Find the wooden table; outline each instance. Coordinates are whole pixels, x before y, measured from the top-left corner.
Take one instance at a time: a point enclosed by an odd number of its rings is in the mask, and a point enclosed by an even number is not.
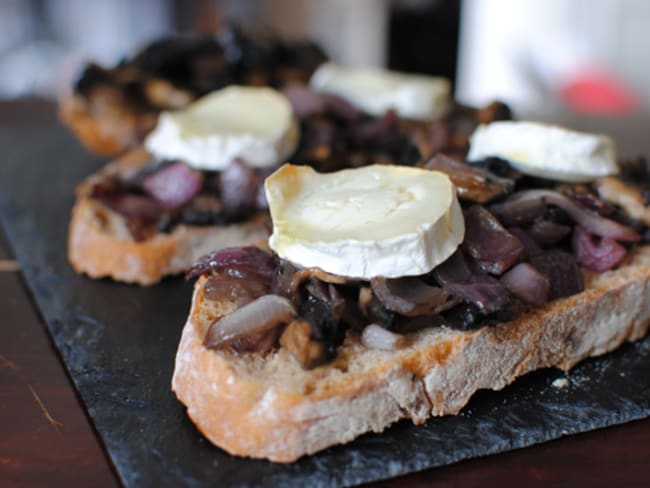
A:
[[[95,432],[50,340],[40,316],[22,280],[20,270],[12,270],[12,255],[4,239],[0,237],[0,410],[0,486],[86,486],[99,487],[120,486],[119,480]],[[457,486],[461,487],[514,486],[581,486],[600,487],[623,486],[649,486],[650,448],[650,418],[589,433],[578,435],[507,453],[464,462],[382,482],[377,486]],[[43,110],[41,104],[29,105],[0,105],[0,125],[27,123],[33,119],[33,113]],[[637,152],[649,142],[634,135],[647,131],[636,127],[625,135],[638,144],[631,149]],[[46,106],[45,113],[52,119],[52,106]]]

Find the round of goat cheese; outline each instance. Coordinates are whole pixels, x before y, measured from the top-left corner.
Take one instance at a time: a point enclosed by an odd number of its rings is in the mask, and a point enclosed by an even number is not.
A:
[[[282,93],[270,88],[258,87],[231,86],[206,95],[183,110],[161,113],[156,127],[146,139],[145,146],[155,156],[162,159],[182,159],[194,168],[204,170],[223,170],[236,159],[241,158],[251,167],[271,167],[283,163],[293,152],[298,142],[299,129],[289,101]]]
[[[269,240],[270,247],[281,257],[303,267],[318,267],[327,272],[347,277],[366,280],[380,276],[392,278],[425,274],[447,259],[457,248],[463,239],[465,229],[462,211],[456,196],[455,187],[444,173],[409,167],[377,165],[322,174],[307,166],[284,165],[265,180],[265,188],[273,224],[273,232]]]
[[[491,157],[498,157],[508,161],[512,166],[523,173],[538,177],[568,182],[587,182],[606,175],[615,174],[619,172],[613,140],[607,136],[580,132],[553,125],[531,122],[501,121],[479,126],[471,136],[468,161],[472,162]]]
[[[323,63],[312,76],[310,84],[315,91],[340,96],[365,113],[379,117],[392,108],[400,117],[422,120],[436,119],[445,115],[450,107],[450,82],[446,78],[415,74],[409,74],[381,69],[361,67],[347,67],[331,63]]]

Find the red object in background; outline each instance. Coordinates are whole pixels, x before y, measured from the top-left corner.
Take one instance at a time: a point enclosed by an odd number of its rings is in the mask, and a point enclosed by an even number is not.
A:
[[[640,107],[641,99],[634,90],[621,81],[612,76],[601,73],[587,72],[582,72],[571,78],[560,90],[560,95],[568,107],[577,112],[589,114],[606,114],[617,115],[628,114]]]

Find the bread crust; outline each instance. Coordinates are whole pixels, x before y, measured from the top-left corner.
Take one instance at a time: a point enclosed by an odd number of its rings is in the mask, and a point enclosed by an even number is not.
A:
[[[115,280],[142,285],[150,285],[159,281],[165,276],[184,272],[200,257],[217,249],[232,246],[239,246],[268,237],[264,216],[259,214],[244,222],[225,226],[196,226],[178,225],[169,233],[161,233],[141,241],[134,241],[122,217],[88,195],[94,183],[112,175],[126,177],[136,172],[152,158],[145,150],[138,148],[109,164],[80,184],[76,189],[77,199],[72,211],[68,240],[68,256],[73,269],[79,273],[84,273],[93,278],[109,277]]]
[[[478,389],[500,390],[520,376],[533,370],[553,366],[566,370],[587,357],[601,355],[618,347],[624,342],[637,340],[647,333],[650,322],[650,247],[639,247],[617,270],[586,276],[586,289],[582,293],[554,301],[514,321],[467,332],[433,328],[409,335],[409,346],[397,351],[368,350],[359,343],[358,337],[349,332],[333,363],[308,371],[302,370],[286,351],[280,349],[263,357],[210,350],[201,345],[206,329],[212,321],[231,310],[234,305],[205,300],[202,293],[205,278],[199,279],[195,286],[190,314],[184,328],[176,358],[172,388],[201,432],[215,444],[232,454],[286,463],[336,444],[347,442],[366,432],[380,432],[401,418],[409,418],[418,425],[429,417],[458,413]]]
[[[82,144],[90,151],[98,155],[113,157],[139,145],[146,133],[153,129],[157,120],[157,112],[145,112],[138,114],[129,109],[123,100],[112,100],[111,103],[102,104],[103,113],[94,113],[90,104],[80,95],[72,93],[63,97],[59,104],[59,118],[77,137]]]

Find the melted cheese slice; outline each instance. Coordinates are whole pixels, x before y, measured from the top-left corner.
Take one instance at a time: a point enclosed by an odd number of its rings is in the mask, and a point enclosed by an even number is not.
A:
[[[321,174],[306,166],[285,165],[266,179],[265,188],[273,223],[273,232],[269,241],[270,247],[281,257],[303,267],[317,267],[334,274],[367,280],[378,276],[395,277],[425,274],[445,260],[454,252],[464,237],[464,221],[454,186],[445,174],[416,168],[378,165]]]
[[[470,162],[490,157],[498,157],[506,160],[514,167],[524,173],[534,176],[568,182],[587,182],[609,174],[615,174],[619,172],[614,144],[611,138],[606,136],[579,132],[557,126],[531,122],[500,121],[478,127],[471,137],[468,158]]]
[[[315,91],[340,96],[365,113],[379,117],[392,108],[400,117],[423,120],[436,119],[445,115],[450,107],[450,83],[446,78],[411,74],[372,68],[346,67],[330,63],[324,63],[319,67],[310,80],[310,85]]]
[[[231,86],[211,93],[196,101],[184,110],[162,113],[155,128],[145,141],[146,148],[157,157],[163,159],[182,159],[197,169],[210,170],[223,170],[237,158],[242,158],[251,167],[271,167],[283,163],[293,152],[298,142],[299,130],[289,100],[281,93],[270,88]]]

